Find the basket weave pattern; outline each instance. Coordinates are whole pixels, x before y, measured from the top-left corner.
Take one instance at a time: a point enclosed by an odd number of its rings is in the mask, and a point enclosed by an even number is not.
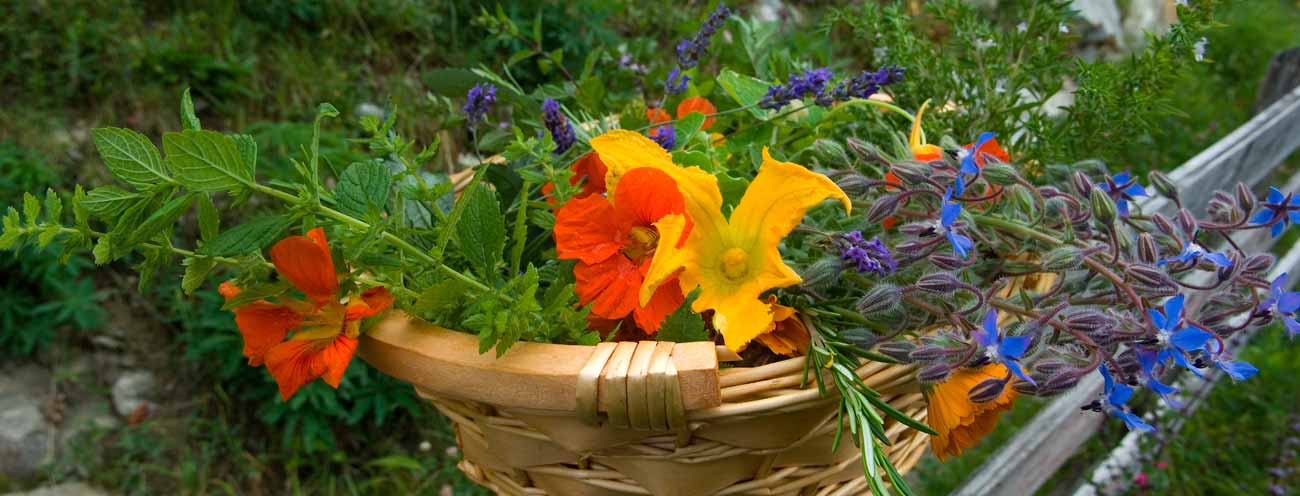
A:
[[[811,376],[805,377],[805,358],[794,358],[754,368],[729,368],[718,371],[723,400],[721,406],[685,412],[678,428],[631,428],[625,419],[602,418],[591,424],[580,415],[502,408],[480,402],[454,399],[423,390],[419,391],[453,422],[464,457],[459,467],[471,479],[501,495],[553,496],[692,495],[855,495],[867,492],[860,452],[846,436],[837,450],[832,450],[837,424],[838,396],[831,387],[823,397]],[[924,419],[925,404],[911,367],[871,362],[858,368],[857,373],[892,406],[916,419]],[[914,466],[923,454],[929,437],[888,418],[884,427],[893,445],[887,447],[889,458],[902,473]],[[626,380],[628,363],[604,356],[596,366],[605,376]],[[670,404],[667,423],[673,423]]]

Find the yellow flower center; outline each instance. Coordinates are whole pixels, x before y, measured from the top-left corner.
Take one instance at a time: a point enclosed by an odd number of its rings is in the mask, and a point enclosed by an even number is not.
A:
[[[659,236],[656,230],[650,227],[639,226],[635,226],[628,232],[628,241],[621,250],[630,259],[637,262],[648,256],[652,256],[657,245]]]
[[[738,280],[748,275],[749,269],[747,261],[748,257],[746,252],[739,248],[733,247],[726,250],[722,256],[722,263],[723,271],[727,278],[734,280]]]

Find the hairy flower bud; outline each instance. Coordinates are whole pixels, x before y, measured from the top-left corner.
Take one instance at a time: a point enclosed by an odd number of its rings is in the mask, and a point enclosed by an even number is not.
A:
[[[878,313],[893,310],[899,306],[902,296],[902,291],[893,284],[878,284],[867,290],[865,294],[858,301],[856,306],[859,313],[865,316],[870,316]]]
[[[934,172],[934,168],[927,164],[914,161],[904,161],[892,164],[891,171],[904,182],[909,184],[922,183],[926,181]]]
[[[815,140],[812,147],[815,155],[818,159],[833,166],[844,166],[849,165],[851,161],[843,145],[833,140],[823,138]]]
[[[964,261],[956,254],[944,252],[937,252],[929,255],[928,260],[936,267],[943,270],[957,270],[964,267]]]
[[[851,196],[860,196],[866,194],[871,180],[865,176],[855,173],[846,173],[834,177],[835,183],[847,194]]]
[[[896,210],[899,204],[899,195],[895,194],[886,194],[876,199],[872,206],[868,211],[866,215],[867,222],[876,223],[880,223],[887,217],[891,216]]]
[[[1265,253],[1253,255],[1246,259],[1242,268],[1243,272],[1247,274],[1258,274],[1265,273],[1272,267],[1277,258],[1271,254]]]
[[[1179,193],[1177,188],[1173,181],[1166,175],[1159,171],[1152,171],[1148,173],[1149,181],[1159,193],[1171,199],[1177,199]]]
[[[1143,264],[1133,264],[1127,268],[1126,273],[1136,281],[1144,285],[1155,288],[1175,288],[1176,282],[1164,271],[1152,266]]]
[[[1064,317],[1063,322],[1070,329],[1090,335],[1096,333],[1110,329],[1116,326],[1117,322],[1109,316],[1096,310],[1085,309],[1074,311]]]
[[[917,374],[917,379],[923,383],[933,383],[942,382],[950,376],[953,371],[952,365],[941,363],[927,366],[919,370]]]
[[[810,288],[820,288],[825,287],[839,280],[844,263],[837,258],[831,257],[825,257],[815,261],[804,269],[800,275],[803,280],[802,286]]]
[[[1001,395],[1006,385],[1006,381],[999,379],[986,379],[973,387],[968,394],[971,401],[975,403],[984,403],[998,399]]]
[[[1176,223],[1184,235],[1182,239],[1193,241],[1198,230],[1197,220],[1188,209],[1183,208],[1179,210],[1176,216]]]
[[[1078,268],[1082,261],[1082,252],[1076,248],[1068,246],[1062,246],[1053,249],[1044,254],[1041,263],[1042,269],[1049,272],[1062,272]]]
[[[1114,222],[1118,215],[1116,205],[1114,201],[1106,192],[1099,189],[1093,189],[1090,194],[1090,201],[1093,216],[1104,224],[1110,224]]]
[[[1153,223],[1159,231],[1168,236],[1175,236],[1176,230],[1171,220],[1167,217],[1160,213],[1156,213],[1152,215],[1151,219]]]
[[[849,343],[864,349],[869,349],[880,341],[880,336],[868,329],[859,327],[842,330],[840,333],[842,339]],[[910,346],[912,343],[905,342],[901,342]]]
[[[1078,371],[1071,369],[1065,369],[1050,377],[1045,380],[1040,382],[1039,393],[1045,396],[1056,394],[1072,388],[1077,384],[1080,378]]]
[[[1046,358],[1035,363],[1033,369],[1037,374],[1049,376],[1069,367],[1069,363],[1064,360],[1057,358]]]
[[[1035,204],[1033,196],[1030,190],[1020,185],[1011,185],[1006,187],[1005,192],[1011,203],[1016,209],[1027,217],[1035,217]]]
[[[1013,166],[1009,164],[1001,162],[992,162],[986,164],[981,171],[982,176],[992,184],[1005,186],[1017,183],[1019,179],[1019,175]]]
[[[917,347],[913,343],[906,341],[891,341],[882,344],[877,347],[876,351],[882,354],[890,357],[903,363],[911,363],[910,352]]]
[[[915,283],[915,287],[920,290],[932,293],[949,293],[966,286],[960,280],[948,273],[942,272],[928,274],[923,276]]]
[[[1217,266],[1216,273],[1219,281],[1226,281],[1230,280],[1239,273],[1242,267],[1235,252],[1229,252],[1227,255],[1231,261],[1231,265],[1225,266]]]
[[[915,348],[909,353],[909,357],[916,361],[934,361],[943,359],[947,357],[961,353],[961,348],[948,348],[935,344],[925,344]]]
[[[1142,233],[1138,236],[1137,249],[1137,256],[1139,261],[1148,264],[1155,264],[1160,258],[1160,252],[1154,237],[1149,233]]]
[[[896,246],[894,251],[904,256],[909,253],[913,253],[918,251],[925,247],[929,243],[918,239],[913,239],[902,242]]]
[[[1074,189],[1079,196],[1090,196],[1093,189],[1093,183],[1084,171],[1075,170],[1071,176],[1071,183]]]
[[[1236,198],[1238,206],[1245,212],[1252,212],[1255,208],[1257,204],[1257,198],[1253,192],[1244,183],[1238,182],[1236,186]]]
[[[880,149],[873,144],[869,143],[857,138],[851,137],[846,139],[847,148],[859,158],[864,161],[873,162],[888,163]]]

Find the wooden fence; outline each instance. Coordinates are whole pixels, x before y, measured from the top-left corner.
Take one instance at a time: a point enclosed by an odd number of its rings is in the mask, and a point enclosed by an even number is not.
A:
[[[1300,146],[1300,47],[1276,55],[1260,88],[1253,118],[1176,169],[1169,176],[1179,188],[1184,206],[1194,211],[1203,210],[1215,190],[1230,190],[1239,181],[1259,191],[1281,162]],[[1055,399],[971,475],[953,494],[961,496],[1028,495],[1037,490],[1097,432],[1105,416],[1080,411],[1080,407],[1099,397],[1103,385],[1099,374],[1090,374],[1071,391]],[[1107,489],[1122,488],[1124,471],[1137,457],[1138,434],[1130,433],[1093,472],[1091,479]],[[1184,412],[1159,412],[1157,416],[1188,415],[1212,387],[1219,375],[1211,375],[1211,380],[1182,383],[1190,399]],[[1300,245],[1292,247],[1275,265],[1274,273],[1300,271]],[[1268,250],[1274,240],[1262,230],[1239,242],[1246,251]],[[1161,198],[1143,203],[1143,211],[1170,214],[1175,210],[1172,203]],[[1299,174],[1286,181],[1287,192],[1300,190]],[[1079,488],[1076,496],[1095,494],[1097,486],[1089,484]]]

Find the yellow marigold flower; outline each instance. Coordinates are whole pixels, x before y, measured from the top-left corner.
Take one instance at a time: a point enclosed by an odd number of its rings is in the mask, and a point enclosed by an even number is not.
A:
[[[962,368],[957,370],[944,382],[929,387],[925,392],[928,405],[927,423],[938,435],[931,437],[931,450],[940,460],[959,455],[962,451],[975,445],[994,428],[1001,413],[1011,408],[1017,394],[1010,386],[1004,387],[1001,395],[992,401],[977,403],[970,400],[969,393],[977,385],[986,379],[1001,379],[1007,376],[1008,371],[1004,365],[994,363],[977,368]]]
[[[640,291],[642,305],[648,301],[660,284],[677,274],[683,294],[689,294],[698,286],[701,290],[691,309],[696,312],[714,310],[713,327],[722,334],[728,348],[739,351],[749,342],[768,330],[774,320],[771,305],[759,298],[764,291],[802,282],[798,274],[784,263],[778,249],[779,242],[800,223],[807,209],[828,198],[840,199],[848,212],[852,205],[844,192],[829,179],[794,163],[776,161],[763,149],[763,165],[729,219],[722,212],[722,196],[715,176],[697,167],[683,167],[672,162],[671,156],[654,142],[637,133],[624,130],[614,130],[591,140],[591,145],[608,168],[606,179],[607,188],[613,191],[622,175],[633,168],[650,167],[662,170],[674,179],[685,198],[687,215],[668,215],[655,224],[661,240]]]

